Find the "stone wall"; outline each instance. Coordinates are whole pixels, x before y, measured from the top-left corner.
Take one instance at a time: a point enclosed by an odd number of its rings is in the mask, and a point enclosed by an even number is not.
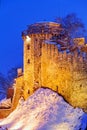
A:
[[[81,53],[78,55],[77,51],[76,51],[72,53],[67,54],[66,52],[58,52],[57,46],[49,44],[47,44],[43,43],[42,48],[41,66],[41,76],[42,86],[44,86],[52,89],[56,91],[62,95],[68,102],[74,106],[77,106],[82,107],[87,106],[84,104],[87,104],[87,70],[87,59],[83,57],[82,53]]]
[[[23,78],[25,77],[21,76],[16,79],[16,83],[14,87],[14,95],[12,103],[12,109],[14,110],[18,104],[19,103],[19,99],[22,97],[24,97],[24,91],[27,91],[25,90],[24,89],[24,82]]]
[[[63,53],[58,52],[58,50],[57,46],[49,44],[43,44],[42,51],[42,56],[41,63],[42,67],[41,65],[42,69],[41,73],[42,75],[41,74],[42,82],[42,86],[50,87],[52,89],[56,91],[56,90],[61,91],[65,92],[64,91],[66,86],[67,87],[66,83],[67,84],[69,84],[70,81],[72,81],[72,75],[71,70],[72,72],[71,64],[68,58],[68,55],[65,53],[61,54]],[[59,90],[60,85],[61,87]]]

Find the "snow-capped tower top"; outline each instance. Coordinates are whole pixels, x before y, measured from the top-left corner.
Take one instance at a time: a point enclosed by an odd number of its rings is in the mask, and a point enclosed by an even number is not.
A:
[[[40,33],[49,34],[59,34],[60,30],[62,30],[61,25],[55,22],[37,22],[39,23],[32,24],[28,26],[28,29],[22,32],[22,36],[23,36],[31,34],[42,34]]]

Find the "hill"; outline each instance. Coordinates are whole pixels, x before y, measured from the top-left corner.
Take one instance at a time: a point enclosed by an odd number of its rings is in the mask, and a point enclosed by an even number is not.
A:
[[[16,110],[11,113],[8,117],[2,120],[0,120],[0,126],[1,126],[0,130],[4,129],[5,130],[42,130],[86,130],[87,128],[87,114],[85,114],[82,110],[78,108],[74,108],[67,103],[65,102],[63,98],[53,91],[49,89],[40,88],[31,96],[25,101],[21,98],[19,102],[19,104],[16,109]]]

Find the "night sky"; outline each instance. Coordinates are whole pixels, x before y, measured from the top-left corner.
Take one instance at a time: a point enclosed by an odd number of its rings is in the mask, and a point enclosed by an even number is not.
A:
[[[63,17],[70,13],[76,13],[79,18],[81,18],[87,29],[87,0],[0,0],[0,72],[6,74],[8,70],[9,70],[13,67],[21,67],[23,62],[23,42],[21,36],[21,32],[27,28],[27,25],[37,22],[44,21],[54,21],[55,18],[60,16]]]

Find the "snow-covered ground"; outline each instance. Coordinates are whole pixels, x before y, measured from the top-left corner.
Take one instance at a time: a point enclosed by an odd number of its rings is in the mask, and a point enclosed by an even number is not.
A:
[[[75,109],[63,100],[63,98],[56,93],[49,89],[46,89],[40,88],[30,97],[29,97],[27,101],[20,100],[19,104],[15,111],[11,113],[8,117],[2,120],[0,120],[0,126],[2,127],[0,130],[2,130],[8,128],[8,130],[86,130],[87,126],[87,116],[81,109],[77,108],[75,108]]]

